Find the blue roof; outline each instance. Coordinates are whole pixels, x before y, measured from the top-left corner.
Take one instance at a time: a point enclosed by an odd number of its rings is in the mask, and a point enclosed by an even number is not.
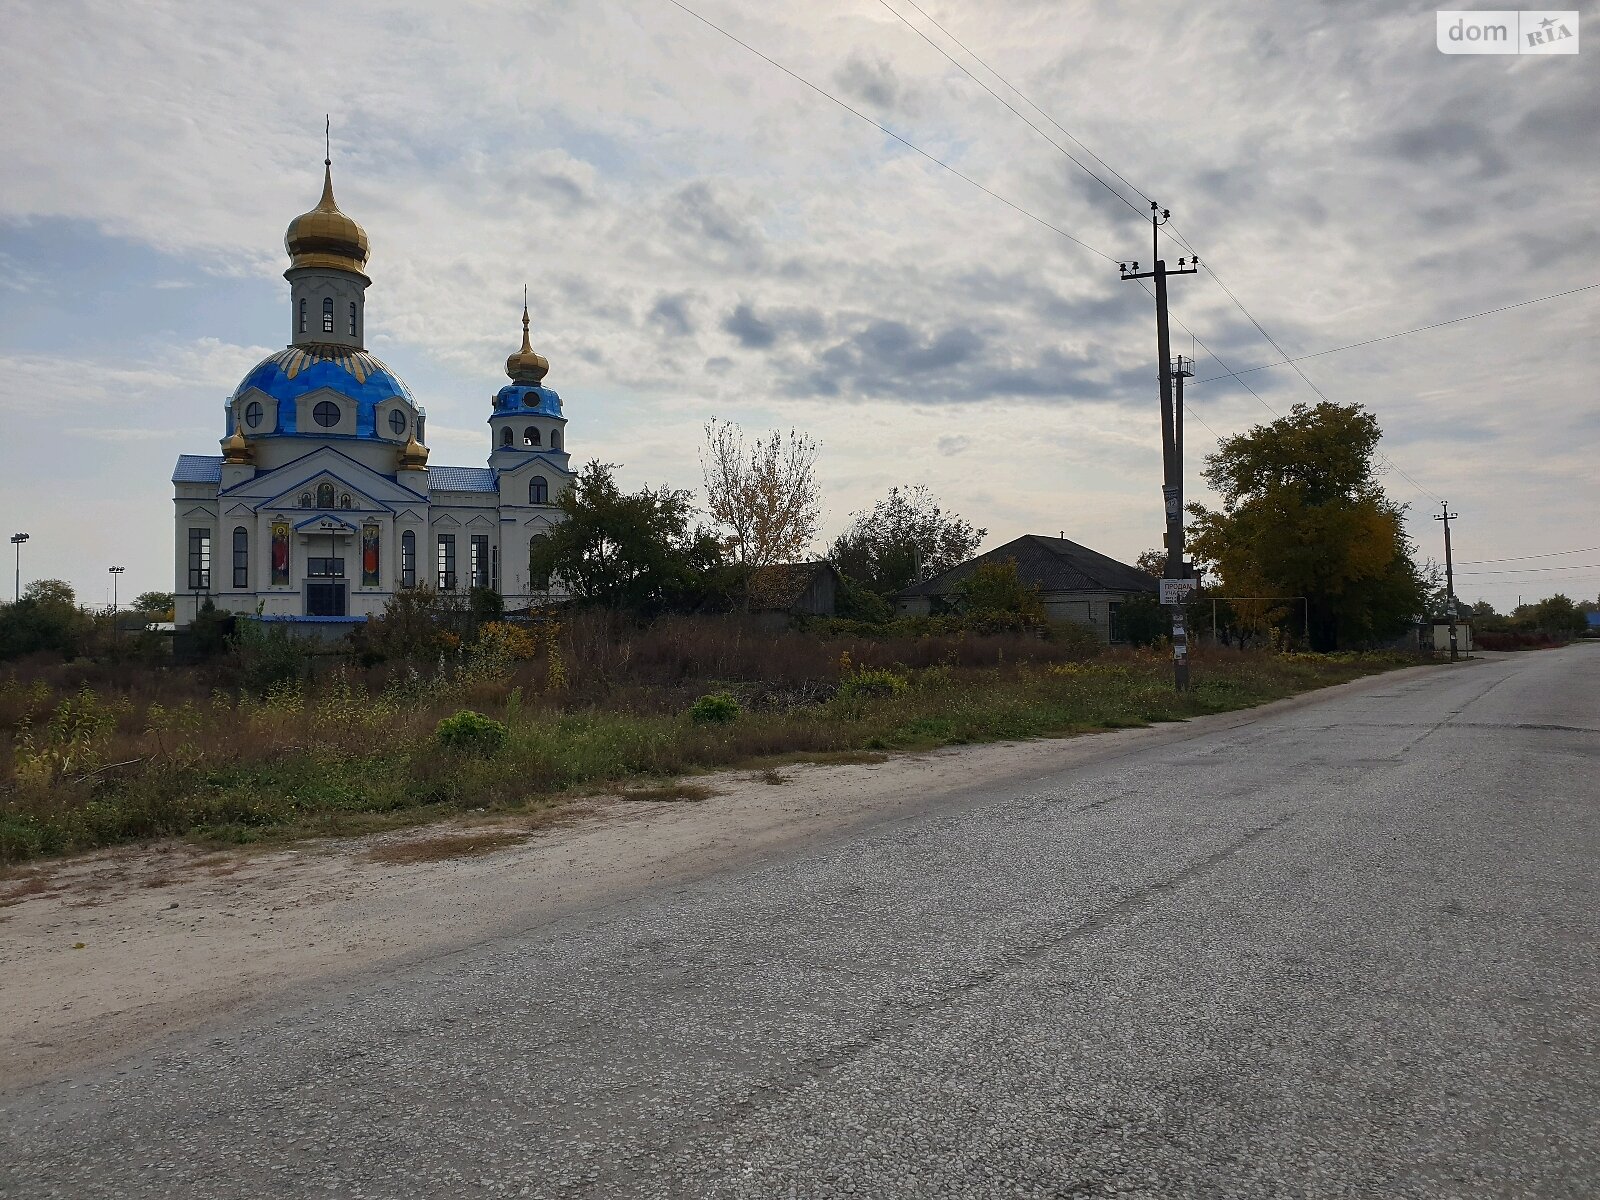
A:
[[[292,402],[301,396],[326,388],[357,402],[356,437],[376,437],[376,405],[398,395],[414,408],[415,403],[406,385],[381,361],[367,352],[335,345],[290,346],[266,358],[248,373],[233,394],[235,398],[248,389],[256,389],[279,401],[277,434],[309,433],[321,437],[330,436],[322,429],[299,431],[296,426],[296,407]]]
[[[222,456],[184,454],[179,456],[172,478],[173,483],[219,483],[221,478]]]
[[[491,468],[450,466],[434,466],[429,468],[430,491],[481,492],[492,492],[497,491],[495,473]]]
[[[241,618],[267,623],[320,624],[355,624],[367,622],[369,618],[365,615],[329,616],[311,616],[272,614],[253,614],[241,614]]]
[[[548,387],[513,384],[502,387],[495,397],[494,410],[497,414],[518,413],[534,413],[564,420],[562,416],[562,403],[558,394]]]

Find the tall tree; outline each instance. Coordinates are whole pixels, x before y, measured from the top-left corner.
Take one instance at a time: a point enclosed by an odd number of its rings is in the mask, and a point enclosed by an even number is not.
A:
[[[887,598],[920,580],[930,578],[972,557],[986,533],[955,514],[944,512],[925,485],[893,489],[869,511],[853,514],[850,523],[831,546],[829,557],[843,576]]]
[[[1426,607],[1426,583],[1412,558],[1412,546],[1403,529],[1403,508],[1389,499],[1376,481],[1371,460],[1382,434],[1375,418],[1360,405],[1324,404],[1296,406],[1287,417],[1224,440],[1206,462],[1205,477],[1222,499],[1220,511],[1193,504],[1195,555],[1220,576],[1222,591],[1235,596],[1307,597],[1311,644],[1317,649],[1392,636]],[[1291,603],[1240,603],[1233,606],[1245,620],[1282,621],[1292,617]]]
[[[739,425],[714,419],[705,426],[706,442],[701,454],[709,517],[723,529],[731,560],[750,572],[801,559],[815,536],[820,519],[820,495],[815,473],[818,442],[803,433],[772,431],[747,445]]]
[[[583,467],[574,486],[563,493],[557,503],[567,518],[534,544],[530,564],[535,576],[554,575],[578,599],[609,607],[647,613],[695,604],[707,588],[707,580],[721,565],[716,540],[708,533],[690,527],[696,513],[689,492],[662,487],[625,495],[614,480],[615,465],[593,462]]]

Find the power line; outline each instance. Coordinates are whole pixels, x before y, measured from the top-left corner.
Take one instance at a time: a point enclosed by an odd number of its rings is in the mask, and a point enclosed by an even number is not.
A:
[[[1398,332],[1371,338],[1272,363],[1246,368],[1239,372],[1216,376],[1194,381],[1191,386],[1260,371],[1400,338],[1546,301],[1570,296],[1600,287],[1600,281],[1564,291],[1537,297],[1489,309]]]
[[[1114,263],[1119,260],[1095,248],[1056,225],[1017,204],[875,120],[838,97],[742,40],[729,31],[677,0],[667,1],[744,49],[921,156],[1022,215],[1105,260]]]
[[[905,16],[890,5],[887,0],[878,0],[882,6],[943,56],[974,82],[1051,144],[1072,162],[1113,195],[1142,217],[1145,212],[1103,178],[1097,174],[1084,163],[1042,129],[1033,121],[982,80],[976,76],[946,50],[908,20]],[[911,0],[907,0],[907,3],[959,45],[962,44],[942,26]],[[1104,160],[1101,159],[1070,134],[1052,120],[1058,129],[1098,162],[1105,166]],[[1006,81],[985,64],[982,65],[1004,83]],[[962,49],[976,59],[972,52],[962,45]],[[1018,91],[1018,96],[1031,105]],[[1107,170],[1116,173],[1107,166]],[[1043,114],[1049,120],[1048,114]],[[1007,82],[1007,87],[1012,86]],[[1012,91],[1017,91],[1013,86]]]
[[[1600,568],[1600,563],[1572,564],[1561,566],[1538,568],[1517,568],[1513,569],[1463,572],[1458,573],[1466,575],[1491,575],[1512,574],[1521,575],[1570,570]]]
[[[1519,556],[1512,556],[1487,560],[1468,560],[1462,565],[1480,565],[1510,561],[1518,561],[1559,556],[1570,554],[1585,553],[1600,550],[1600,546],[1591,547]]]

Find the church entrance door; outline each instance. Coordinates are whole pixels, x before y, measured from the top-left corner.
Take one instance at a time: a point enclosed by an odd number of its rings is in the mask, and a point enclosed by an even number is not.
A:
[[[313,583],[306,584],[306,616],[346,616],[346,586],[342,583]]]

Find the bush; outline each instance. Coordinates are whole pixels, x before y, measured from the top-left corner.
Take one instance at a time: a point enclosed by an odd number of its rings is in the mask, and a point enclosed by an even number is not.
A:
[[[477,757],[488,758],[499,752],[507,744],[509,733],[506,725],[471,710],[461,710],[452,716],[441,719],[436,726],[435,738],[448,750]]]
[[[906,677],[884,668],[862,668],[853,671],[842,680],[837,694],[841,699],[848,700],[868,697],[900,695],[909,689],[909,682]]]
[[[699,698],[690,709],[691,720],[699,724],[722,724],[729,723],[737,719],[741,711],[738,701],[726,692],[705,695]]]
[[[256,695],[267,695],[273,688],[294,683],[299,680],[305,669],[307,648],[284,624],[245,619],[236,622],[232,642],[234,652],[239,664],[242,685]]]

